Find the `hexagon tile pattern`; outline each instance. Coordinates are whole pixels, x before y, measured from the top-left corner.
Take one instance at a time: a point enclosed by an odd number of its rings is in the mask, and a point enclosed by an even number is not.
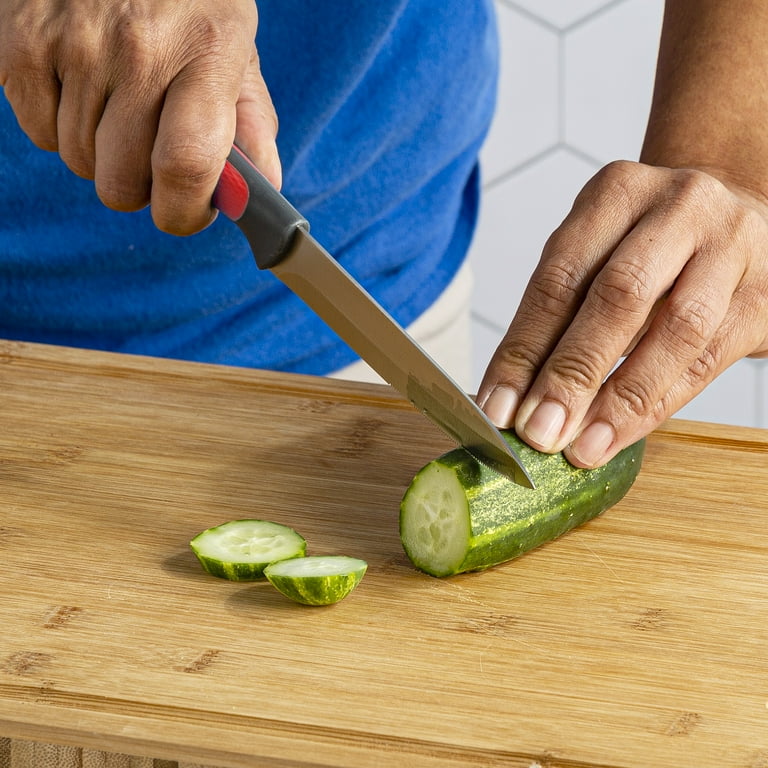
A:
[[[663,0],[626,0],[570,30],[563,38],[563,119],[565,143],[597,159],[602,164],[618,159],[637,159],[640,149],[650,108],[663,4]]]
[[[501,61],[496,114],[483,150],[485,175],[488,181],[524,163],[558,142],[560,105],[559,40],[555,32],[528,18],[501,8],[497,15],[501,46]]]

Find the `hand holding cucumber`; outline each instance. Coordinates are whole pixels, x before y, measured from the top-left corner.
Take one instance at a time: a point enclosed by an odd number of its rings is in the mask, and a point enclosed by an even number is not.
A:
[[[678,0],[666,3],[653,100],[640,163],[619,162],[606,166],[583,188],[567,217],[547,242],[518,311],[489,366],[478,396],[490,418],[502,427],[512,426],[532,446],[548,453],[561,450],[576,467],[599,467],[686,404],[728,366],[745,356],[768,355],[768,132],[765,127],[768,89],[756,85],[764,82],[768,9],[761,0],[745,0],[736,14],[731,3]]]
[[[644,436],[688,402],[728,366],[745,356],[759,356],[768,353],[768,267],[764,255],[768,247],[768,206],[753,193],[698,171],[664,169],[632,163],[618,163],[603,170],[585,187],[565,221],[548,242],[515,317],[489,367],[479,394],[481,404],[499,427],[513,427],[530,445],[544,452],[563,452],[576,467],[594,467],[604,464],[620,450]],[[628,349],[624,362],[611,372]]]

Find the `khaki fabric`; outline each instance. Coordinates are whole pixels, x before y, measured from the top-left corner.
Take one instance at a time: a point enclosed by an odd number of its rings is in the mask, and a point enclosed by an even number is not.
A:
[[[14,739],[11,743],[10,750],[10,768],[81,768],[81,752],[80,748]]]
[[[7,738],[0,738],[0,768],[10,768],[11,752],[11,739]]]
[[[133,756],[85,748],[64,746],[16,739],[0,738],[0,768],[212,768],[195,764]]]
[[[90,749],[82,748],[82,768],[158,768],[159,761],[149,758],[138,757],[106,752]]]

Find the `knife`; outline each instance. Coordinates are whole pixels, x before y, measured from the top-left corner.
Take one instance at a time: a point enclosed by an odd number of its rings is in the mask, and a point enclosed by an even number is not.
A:
[[[258,268],[270,270],[311,308],[372,368],[453,439],[479,460],[522,486],[535,487],[519,457],[476,403],[309,233],[309,223],[266,179],[238,147],[233,146],[213,196],[212,204],[238,225],[248,240]]]

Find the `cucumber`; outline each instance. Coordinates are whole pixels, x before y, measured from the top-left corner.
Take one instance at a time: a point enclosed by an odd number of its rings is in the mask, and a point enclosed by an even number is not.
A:
[[[347,596],[361,581],[367,569],[367,563],[360,559],[338,555],[332,556],[311,556],[277,562],[270,565],[265,569],[265,576],[276,589],[294,601],[307,605],[326,605],[338,602]]]
[[[290,527],[269,521],[252,519],[242,519],[228,522],[201,532],[190,541],[190,546],[205,571],[214,576],[234,581],[258,580],[264,578],[264,570],[270,563],[290,558],[304,557],[306,550],[306,540]]]
[[[632,485],[640,469],[645,446],[644,439],[626,448],[603,467],[588,470],[575,468],[561,454],[542,454],[523,442],[510,430],[502,430],[504,437],[519,455],[536,485],[535,491],[518,485],[479,462],[463,449],[455,449],[427,464],[416,474],[403,497],[400,508],[400,539],[407,555],[416,568],[436,577],[445,577],[462,572],[482,570],[510,560],[597,516],[620,500]]]

